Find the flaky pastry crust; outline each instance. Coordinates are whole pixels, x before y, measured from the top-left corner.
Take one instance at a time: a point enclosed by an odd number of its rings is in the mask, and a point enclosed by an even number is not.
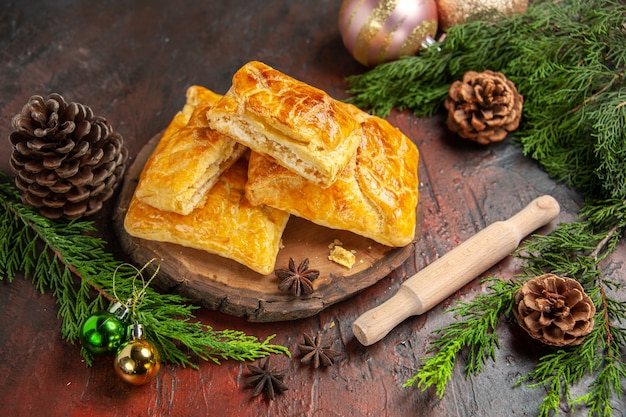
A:
[[[416,227],[416,209],[418,201],[418,149],[404,134],[383,119],[361,112],[355,116],[361,121],[362,140],[353,159],[335,182],[326,189],[284,168],[271,159],[254,152],[250,156],[246,195],[251,203],[273,207],[333,229],[347,230],[385,245],[397,247],[405,246],[414,240]]]
[[[268,207],[251,205],[245,197],[244,187],[247,177],[247,160],[241,157],[231,168],[221,175],[200,206],[187,215],[182,215],[171,212],[159,210],[132,197],[124,222],[125,229],[131,236],[156,241],[173,243],[201,250],[234,260],[265,276],[273,271],[283,232],[289,217],[288,213]]]
[[[329,186],[346,166],[354,153],[360,140],[359,126],[352,115],[353,107],[332,98],[325,92],[286,75],[260,62],[252,61],[240,68],[233,77],[231,88],[217,104],[210,109],[207,115],[211,127],[245,145],[256,152],[273,157],[279,164],[324,187]]]
[[[161,210],[170,211],[180,214],[188,214],[201,203],[206,193],[215,183],[220,174],[230,167],[246,150],[244,146],[210,128],[206,120],[206,112],[222,97],[205,88],[198,86],[191,86],[187,91],[187,100],[182,110],[176,114],[164,132],[157,146],[145,164],[135,194],[139,200]]]

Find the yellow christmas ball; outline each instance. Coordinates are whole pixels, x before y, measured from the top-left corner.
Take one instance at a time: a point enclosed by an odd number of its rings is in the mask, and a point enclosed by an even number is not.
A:
[[[528,0],[436,0],[437,7],[439,15],[439,28],[444,31],[455,25],[465,22],[468,17],[474,14],[495,9],[507,16],[511,16],[517,14],[525,13],[528,6]]]
[[[114,368],[117,374],[125,381],[133,385],[142,385],[148,383],[156,377],[161,367],[160,356],[157,349],[150,342],[143,338],[143,331],[139,324],[134,326],[131,330],[133,338],[119,349],[114,362]]]
[[[434,0],[344,0],[339,13],[339,29],[345,46],[357,61],[366,66],[370,67],[406,56],[414,55],[420,48],[423,42],[436,36],[438,24],[437,8]]]

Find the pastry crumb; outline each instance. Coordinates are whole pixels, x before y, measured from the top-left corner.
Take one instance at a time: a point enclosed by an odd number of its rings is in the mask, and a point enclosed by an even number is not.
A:
[[[356,259],[354,251],[349,251],[338,245],[335,245],[331,250],[330,254],[328,259],[338,264],[346,267],[350,269],[354,264]]]
[[[334,241],[327,246],[329,247],[327,248],[332,249],[337,246],[343,246],[343,242],[342,242],[338,239],[334,239]]]

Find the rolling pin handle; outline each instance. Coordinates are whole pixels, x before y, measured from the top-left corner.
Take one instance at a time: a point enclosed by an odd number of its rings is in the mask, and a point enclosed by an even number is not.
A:
[[[420,298],[415,293],[405,286],[400,286],[396,294],[380,305],[362,314],[357,320],[353,322],[352,329],[355,336],[363,346],[368,346],[373,344],[380,340],[388,334],[390,330],[394,328],[403,321],[409,317],[419,314],[422,310]]]
[[[530,234],[537,229],[547,224],[558,216],[560,209],[558,201],[553,197],[549,195],[543,195],[535,199],[519,212],[507,220],[503,222],[515,228],[517,235],[518,244],[526,236]]]

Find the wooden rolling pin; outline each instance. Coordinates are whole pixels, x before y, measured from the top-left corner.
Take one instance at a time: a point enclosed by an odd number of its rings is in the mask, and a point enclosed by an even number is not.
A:
[[[547,224],[557,217],[560,210],[558,202],[551,196],[545,195],[535,199],[517,214],[507,220],[493,223],[441,257],[402,283],[396,294],[379,306],[366,312],[356,319],[352,326],[354,335],[363,345],[368,346],[382,339],[397,325],[410,316],[423,314],[506,257],[514,252],[523,238],[538,228]]]

